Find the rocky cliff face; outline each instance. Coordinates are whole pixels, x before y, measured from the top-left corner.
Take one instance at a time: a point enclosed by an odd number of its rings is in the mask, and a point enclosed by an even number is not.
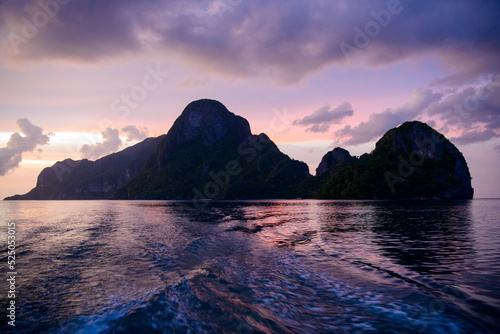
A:
[[[74,161],[68,159],[42,171],[38,179],[37,186],[27,194],[14,196],[7,199],[201,199],[242,198],[289,198],[295,196],[298,185],[309,176],[307,164],[291,159],[280,151],[272,141],[264,134],[252,135],[247,120],[228,111],[226,107],[217,101],[204,99],[190,103],[174,123],[167,135],[149,139],[132,147],[93,162],[88,160]]]
[[[418,121],[412,122],[407,122],[396,128],[389,131],[377,143],[373,154],[378,155],[386,155],[391,152],[397,152],[400,163],[398,170],[399,174],[422,175],[421,184],[427,184],[428,180],[432,180],[441,188],[436,192],[435,196],[441,198],[473,198],[473,189],[471,183],[471,176],[465,159],[460,151],[447,139],[441,134],[426,124]],[[418,171],[427,168],[429,168],[427,175]],[[405,167],[408,172],[403,172]],[[405,175],[399,175],[403,179]],[[416,172],[410,174],[411,170]]]
[[[295,161],[279,151],[275,144],[264,134],[256,136],[251,134],[250,127],[246,120],[228,111],[226,107],[217,101],[204,99],[190,103],[175,122],[163,141],[159,145],[145,166],[145,172],[133,179],[118,191],[113,198],[132,199],[192,199],[196,197],[203,199],[264,198],[288,198],[294,196],[297,185],[309,176],[307,164]]]
[[[355,198],[359,199],[378,198],[473,198],[471,177],[464,157],[450,141],[427,125],[420,122],[407,122],[389,131],[377,142],[375,150],[358,158],[352,157],[345,149],[337,148],[325,155],[316,170],[316,177],[311,177],[306,164],[289,158],[264,134],[252,135],[247,121],[229,111],[220,102],[206,99],[190,103],[175,122],[167,134],[157,138],[150,138],[134,146],[94,161],[85,160],[75,161],[67,159],[43,170],[39,175],[36,187],[26,194],[6,198],[11,199],[182,199],[197,201],[214,199],[294,198],[298,197],[321,198]]]
[[[161,136],[157,138],[149,138],[120,152],[109,155],[95,161],[83,160],[76,161],[68,159],[56,163],[52,166],[42,170],[38,177],[36,187],[26,194],[9,197],[5,200],[68,200],[91,199],[107,199],[122,186],[140,173],[145,163],[165,136]]]
[[[329,152],[324,156],[323,156],[322,160],[316,170],[316,177],[326,172],[337,164],[346,161],[350,160],[355,158],[351,156],[349,152],[342,148],[338,147],[333,150]]]
[[[473,197],[473,190],[471,184],[471,176],[464,157],[459,151],[449,140],[426,124],[421,122],[407,122],[396,128],[389,130],[376,144],[375,150],[369,154],[365,154],[357,160],[349,159],[350,155],[345,150],[330,151],[324,158],[317,171],[322,183],[317,184],[312,196],[331,198],[418,198],[469,199]]]
[[[149,163],[148,167],[152,167],[153,163],[159,170],[163,168],[172,155],[175,155],[179,148],[187,144],[192,145],[199,145],[203,147],[210,147],[223,138],[229,138],[233,141],[239,143],[244,141],[251,136],[250,126],[247,120],[228,111],[226,107],[221,103],[214,100],[205,99],[191,102],[176,120],[164,139],[157,148],[155,155]]]
[[[204,99],[189,103],[174,123],[167,136],[166,141],[171,141],[178,145],[198,139],[206,146],[212,145],[217,141],[226,136],[230,136],[235,140],[240,142],[246,140],[251,134],[250,127],[247,120],[230,112],[223,104],[214,100]]]

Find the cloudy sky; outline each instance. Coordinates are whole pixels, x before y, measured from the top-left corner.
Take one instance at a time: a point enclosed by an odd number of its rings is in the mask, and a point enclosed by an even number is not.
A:
[[[218,99],[235,113],[248,119],[254,133],[266,132],[290,157],[308,162],[312,173],[325,152],[341,145],[355,155],[372,151],[376,140],[388,130],[408,120],[422,120],[446,135],[464,153],[470,168],[477,197],[500,197],[500,1],[335,0],[325,1],[272,0],[195,0],[191,1],[75,0],[0,0],[0,197],[27,192],[35,185],[37,176],[43,168],[66,158],[95,159],[133,144],[147,137],[166,133],[176,118],[190,101],[202,98]]]

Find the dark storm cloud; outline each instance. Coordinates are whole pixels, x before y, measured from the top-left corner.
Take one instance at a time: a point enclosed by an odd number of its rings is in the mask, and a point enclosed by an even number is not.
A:
[[[37,146],[46,145],[50,142],[49,134],[44,134],[41,128],[32,124],[27,118],[20,118],[16,122],[24,136],[16,132],[12,134],[5,148],[0,148],[0,176],[7,174],[10,171],[18,167],[22,160],[22,154],[26,152],[32,152]]]
[[[223,0],[205,1],[151,1],[113,0],[104,1],[60,0],[48,0],[36,1],[20,0],[16,1],[4,1],[0,4],[1,28],[7,45],[12,44],[11,32],[22,37],[22,30],[26,23],[23,17],[32,23],[40,23],[35,36],[23,36],[28,41],[17,45],[19,51],[12,59],[43,59],[52,58],[91,62],[120,56],[124,54],[160,50],[176,55],[180,61],[231,76],[271,75],[285,84],[294,82],[329,65],[344,65],[353,60],[365,66],[375,66],[388,64],[417,55],[431,54],[440,56],[446,66],[462,69],[452,77],[441,79],[457,82],[469,76],[498,71],[500,66],[497,59],[500,49],[500,39],[498,19],[500,15],[500,1],[400,1],[395,0],[363,1],[326,1],[322,2],[281,0],[271,1],[258,0],[252,1]],[[58,4],[58,9],[43,26],[40,15],[35,19],[36,12],[45,11],[40,4]],[[353,57],[346,57],[346,49],[340,45],[353,47]]]
[[[7,22],[7,46],[16,59],[58,59],[91,62],[112,57],[117,57],[124,53],[138,51],[141,47],[136,32],[136,13],[148,8],[136,2],[127,0],[98,1],[94,0],[87,1],[75,0],[47,0],[37,1],[21,0],[19,1],[5,1],[1,3],[0,10],[2,21]]]
[[[326,105],[318,109],[311,114],[306,116],[299,120],[293,122],[294,125],[298,125],[309,126],[305,131],[314,132],[324,132],[328,131],[331,124],[340,124],[344,118],[352,116],[354,112],[351,105],[347,101],[334,109],[330,109],[330,105]]]

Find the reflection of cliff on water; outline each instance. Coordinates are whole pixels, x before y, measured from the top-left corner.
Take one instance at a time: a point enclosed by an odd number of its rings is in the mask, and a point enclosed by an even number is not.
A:
[[[446,279],[467,267],[466,260],[473,251],[471,227],[470,201],[330,201],[248,202],[244,204],[237,202],[224,202],[214,201],[204,210],[186,210],[183,202],[159,204],[172,213],[183,222],[177,227],[194,236],[202,236],[210,230],[221,223],[220,231],[239,231],[247,233],[259,233],[260,238],[280,246],[300,244],[310,240],[316,241],[321,248],[351,259],[357,259],[374,264],[385,258],[391,262],[423,274],[435,274],[441,279]],[[186,217],[192,223],[185,223]],[[319,232],[318,236],[313,238]]]
[[[470,201],[336,201],[317,204],[317,213],[320,224],[321,238],[324,246],[346,257],[372,263],[381,261],[380,256],[394,263],[423,274],[427,273],[439,275],[441,279],[445,279],[444,275],[450,275],[467,267],[466,260],[473,251],[473,245],[471,229],[472,219],[470,212]]]
[[[379,246],[382,254],[399,264],[419,272],[428,274],[451,275],[464,269],[464,263],[473,250],[471,227],[472,223],[470,211],[471,201],[448,202],[410,201],[394,202],[380,202],[373,206],[375,218],[371,230],[374,234],[373,242]]]

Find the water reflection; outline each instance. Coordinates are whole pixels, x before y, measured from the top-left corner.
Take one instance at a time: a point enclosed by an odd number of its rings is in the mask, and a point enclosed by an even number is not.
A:
[[[474,251],[471,237],[471,228],[472,224],[469,201],[442,204],[444,203],[397,202],[381,203],[374,206],[374,212],[375,218],[371,230],[375,235],[373,242],[378,245],[383,254],[397,263],[423,274],[432,274],[439,279],[444,279],[459,272],[467,269],[463,265],[467,259],[472,257]]]
[[[423,274],[434,274],[445,280],[445,275],[452,275],[466,267],[465,262],[474,255],[472,232],[472,221],[469,202],[440,203],[407,201],[396,202],[392,201],[376,201],[366,202],[350,201],[348,202],[323,202],[314,204],[311,208],[314,212],[314,218],[309,225],[319,224],[319,233],[318,244],[333,253],[348,257],[371,263],[387,260]]]
[[[384,332],[415,331],[407,319],[416,313],[420,324],[431,332],[477,329],[476,320],[486,313],[491,325],[498,314],[499,293],[494,291],[500,277],[498,237],[500,233],[496,224],[496,206],[486,202],[478,207],[477,202],[387,201],[275,201],[211,202],[204,211],[190,210],[181,202],[149,201],[93,201],[89,202],[20,202],[0,203],[6,210],[0,211],[1,220],[19,223],[19,305],[20,326],[38,331],[77,332],[90,324],[93,332],[115,332],[149,330],[153,332],[233,332],[236,326],[243,332],[309,332],[317,328],[321,332],[354,332],[362,330]],[[437,300],[452,305],[438,314],[428,307]],[[461,303],[449,302],[453,289],[463,291]]]

